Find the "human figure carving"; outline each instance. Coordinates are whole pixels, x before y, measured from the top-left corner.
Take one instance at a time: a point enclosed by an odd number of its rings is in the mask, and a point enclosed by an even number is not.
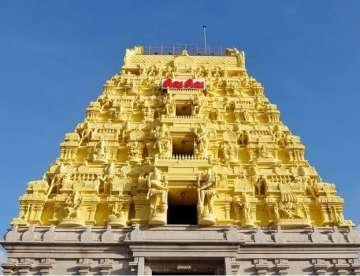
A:
[[[167,192],[168,194],[167,180],[165,176],[163,177],[159,169],[155,167],[153,172],[150,173],[148,177],[148,190],[147,197],[150,201],[150,220],[159,213],[166,213],[167,207]]]
[[[147,75],[150,77],[155,77],[158,73],[158,68],[157,70],[156,66],[151,66],[147,72]]]
[[[88,128],[88,126],[86,124],[82,123],[80,123],[76,130],[80,138],[79,143],[79,145],[83,145],[82,144],[91,140],[93,133],[93,129]]]
[[[137,160],[142,158],[144,145],[141,141],[132,141],[128,143],[128,148],[129,158],[132,160]]]
[[[337,225],[339,225],[343,224],[345,220],[344,219],[343,213],[338,210],[336,206],[332,205],[330,208],[330,215],[331,221],[332,221]]]
[[[203,216],[208,214],[213,215],[214,215],[214,210],[213,199],[216,193],[216,177],[214,172],[213,172],[210,167],[206,172],[198,176],[197,182],[198,200],[198,207],[199,213]]]
[[[237,195],[233,197],[232,204],[233,210],[235,215],[235,219],[236,223],[239,223],[241,220],[241,211],[243,207],[243,204],[240,196],[238,195]]]
[[[172,95],[171,94],[167,94],[169,95],[165,98],[165,114],[168,116],[174,115],[175,111],[175,103]]]
[[[283,217],[291,219],[296,218],[302,218],[303,216],[299,213],[298,206],[295,202],[290,201],[286,202],[280,201],[279,206],[280,215],[281,213],[283,216]],[[281,217],[281,215],[279,216]]]
[[[270,152],[265,144],[261,144],[258,148],[258,158],[272,158],[272,156]]]
[[[197,149],[199,153],[202,158],[206,157],[207,153],[208,145],[208,132],[201,126],[200,128],[196,130],[196,140],[198,149]]]
[[[253,226],[254,224],[254,213],[250,203],[245,198],[244,202],[244,206],[243,207],[244,213],[245,225],[248,226]]]
[[[115,174],[116,168],[114,163],[110,163],[110,165],[106,168],[105,173],[101,176],[99,178],[98,193],[101,194],[107,194],[110,192],[110,188],[113,184],[115,181],[116,176]]]
[[[246,146],[248,143],[250,138],[249,131],[245,130],[241,131],[238,135],[238,141],[240,145],[242,145]]]
[[[201,103],[199,97],[200,96],[197,96],[193,99],[192,104],[192,115],[197,116],[195,115],[199,115],[201,107]]]
[[[119,226],[125,226],[126,224],[126,209],[121,202],[114,202],[112,206],[111,213],[109,216],[109,223],[112,224],[116,223],[117,225],[122,224]],[[120,223],[119,221],[120,219]]]
[[[266,191],[266,181],[265,177],[261,175],[257,180],[255,183],[255,194],[258,195],[265,195]]]
[[[100,107],[100,111],[103,112],[112,107],[113,105],[113,99],[109,98],[107,94],[105,94],[105,95],[99,98]]]
[[[58,173],[59,174],[55,174],[51,180],[50,185],[48,190],[47,195],[48,196],[53,193],[58,194],[62,185],[63,180],[65,176],[66,175],[62,174]]]
[[[163,76],[166,78],[173,78],[174,72],[173,74],[173,70],[171,66],[167,65],[163,71]]]
[[[153,132],[153,135],[156,140],[154,146],[160,157],[169,157],[171,153],[170,150],[170,143],[171,141],[170,134],[166,126],[167,125],[161,125],[161,127],[157,126]]]
[[[107,158],[107,151],[105,142],[102,138],[96,145],[94,149],[94,152],[92,157],[94,161],[105,161]]]
[[[66,219],[75,219],[79,217],[79,207],[81,203],[81,198],[80,193],[79,191],[75,191],[66,199],[65,204],[66,205],[65,207]]]

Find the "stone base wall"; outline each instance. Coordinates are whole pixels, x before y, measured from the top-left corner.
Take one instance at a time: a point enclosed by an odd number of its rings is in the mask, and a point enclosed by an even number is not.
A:
[[[360,274],[360,265],[358,257],[360,249],[360,235],[354,228],[316,228],[294,229],[267,228],[261,229],[245,229],[232,226],[226,227],[202,227],[191,225],[176,225],[153,227],[135,225],[130,227],[118,229],[99,227],[87,227],[72,228],[48,227],[12,228],[5,236],[1,243],[7,252],[8,262],[2,265],[4,274],[98,274],[128,274],[181,273],[244,274],[260,275],[269,274]]]

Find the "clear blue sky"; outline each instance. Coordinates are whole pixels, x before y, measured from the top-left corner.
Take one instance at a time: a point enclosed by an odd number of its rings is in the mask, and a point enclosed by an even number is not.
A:
[[[295,134],[300,135],[307,148],[306,157],[316,168],[325,181],[336,182],[339,194],[345,198],[345,215],[356,222],[360,222],[359,204],[360,154],[359,135],[360,99],[359,78],[360,56],[360,1],[194,1],[66,1],[4,1],[0,2],[0,86],[1,94],[0,107],[1,133],[0,138],[1,152],[0,233],[5,233],[10,221],[18,212],[18,196],[24,192],[27,181],[40,178],[49,165],[59,155],[59,145],[65,133],[73,130],[77,122],[83,120],[85,107],[101,93],[103,83],[118,71],[122,63],[125,48],[137,44],[154,45],[180,43],[202,44],[201,25],[208,24],[208,43],[212,45],[235,46],[245,50],[247,57],[247,67],[250,74],[264,84],[266,95],[280,107],[283,120]]]

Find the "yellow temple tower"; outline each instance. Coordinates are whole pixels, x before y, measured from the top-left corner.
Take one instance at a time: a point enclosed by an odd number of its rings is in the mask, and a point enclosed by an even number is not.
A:
[[[8,253],[8,262],[2,265],[4,274],[219,274],[360,274],[360,266],[357,255],[360,248],[360,238],[352,222],[343,217],[343,199],[337,195],[335,185],[323,181],[315,169],[305,158],[304,147],[299,137],[295,135],[281,122],[279,109],[264,94],[264,87],[246,71],[244,52],[229,48],[223,53],[210,55],[185,49],[158,50],[146,51],[140,45],[127,50],[121,71],[105,83],[103,93],[87,107],[85,119],[71,133],[67,133],[60,147],[60,157],[48,168],[41,180],[29,181],[26,193],[20,197],[19,215],[11,221],[12,226],[1,243]]]

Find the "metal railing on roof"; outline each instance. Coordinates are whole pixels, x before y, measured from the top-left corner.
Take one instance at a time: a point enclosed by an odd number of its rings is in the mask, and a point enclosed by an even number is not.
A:
[[[162,45],[158,46],[143,46],[144,50],[143,54],[146,55],[179,55],[184,51],[182,50],[186,50],[189,55],[206,56],[222,56],[226,55],[225,49],[221,46],[217,46],[215,47],[209,46],[206,48],[192,45],[184,44],[176,44],[172,46],[166,46]]]

